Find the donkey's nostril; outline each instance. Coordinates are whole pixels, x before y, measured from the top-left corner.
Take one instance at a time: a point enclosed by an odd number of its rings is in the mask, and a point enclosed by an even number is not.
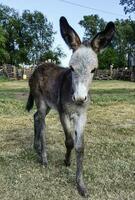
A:
[[[85,96],[84,101],[87,101],[87,96]]]
[[[72,99],[74,102],[75,100],[75,96],[73,94]]]

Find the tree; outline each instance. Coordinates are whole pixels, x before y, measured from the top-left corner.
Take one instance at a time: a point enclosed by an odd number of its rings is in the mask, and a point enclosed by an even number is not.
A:
[[[51,49],[54,41],[54,37],[53,36],[54,34],[52,25],[42,13],[37,11],[34,11],[34,13],[32,13],[28,10],[25,10],[22,15],[23,28],[22,33],[25,37],[25,41],[28,42],[27,44],[29,51],[28,55],[29,59],[30,60],[34,62],[39,60],[42,55]]]
[[[2,64],[6,62],[8,59],[9,61],[9,55],[7,51],[5,50],[6,42],[6,35],[3,29],[2,28],[1,26],[0,28],[0,64]]]
[[[89,16],[85,16],[84,15],[83,20],[82,20],[78,23],[85,29],[84,38],[85,39],[90,39],[98,33],[96,32],[99,32],[103,30],[106,24],[104,20],[97,15],[91,15]]]
[[[121,59],[121,64],[122,64],[124,68],[126,62],[126,66],[127,64],[127,57],[134,52],[135,40],[135,22],[130,20],[116,20],[115,24],[117,32],[116,31],[115,37],[114,44],[115,42],[115,47],[117,50],[118,55],[119,59],[118,58],[119,62]]]
[[[129,13],[135,12],[135,0],[120,0],[120,4],[124,6],[124,10],[126,14]]]
[[[118,55],[117,57],[117,51],[114,49],[110,47],[106,49],[102,52],[102,53],[98,55],[99,65],[101,69],[103,69],[107,68],[111,65],[113,64],[114,68],[116,66],[118,66],[117,59]]]
[[[53,27],[52,25],[42,13],[37,11],[31,12],[29,10],[25,10],[20,17],[19,13],[16,10],[7,6],[0,4],[0,25],[4,31],[6,35],[5,50],[8,52],[9,56],[9,60],[6,61],[10,63],[10,64],[14,64],[17,65],[20,63],[27,63],[25,64],[34,63],[38,63],[45,54],[51,55],[48,51],[53,53],[58,60],[60,56],[62,56],[62,51],[55,51],[53,52],[52,48],[54,40],[54,36],[55,32],[53,31]]]
[[[1,4],[0,5],[0,24],[5,32],[6,34],[6,43],[5,48],[7,52],[8,50],[9,56],[10,54],[9,61],[12,65],[13,63],[14,65],[17,51],[16,36],[17,32],[16,21],[18,18],[18,14],[14,9],[7,7],[9,6],[5,6]]]
[[[40,57],[40,61],[42,62],[52,60],[50,61],[57,63],[55,64],[60,64],[61,63],[60,60],[61,57],[65,57],[65,55],[59,47],[57,47],[57,48],[52,51],[53,50],[50,50],[45,53]]]

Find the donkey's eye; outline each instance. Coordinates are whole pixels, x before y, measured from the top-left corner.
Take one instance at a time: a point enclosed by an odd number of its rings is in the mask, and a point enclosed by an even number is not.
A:
[[[71,65],[70,67],[71,71],[75,72],[74,71],[74,69]]]
[[[96,69],[95,67],[91,72],[92,73],[94,73]]]

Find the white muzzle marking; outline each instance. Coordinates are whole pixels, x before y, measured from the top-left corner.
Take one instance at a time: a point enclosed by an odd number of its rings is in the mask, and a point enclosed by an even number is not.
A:
[[[72,100],[73,98],[73,101],[83,103],[87,100],[87,90],[85,85],[81,83],[80,83],[75,87],[75,91],[73,95],[73,96]]]

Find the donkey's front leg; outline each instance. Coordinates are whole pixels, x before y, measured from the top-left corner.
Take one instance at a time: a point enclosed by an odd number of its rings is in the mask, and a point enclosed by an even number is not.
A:
[[[84,114],[86,113],[82,114],[76,118],[75,123],[75,144],[76,156],[77,164],[76,179],[78,192],[83,196],[87,196],[87,193],[85,185],[83,179],[83,165],[84,149],[84,137],[83,135],[84,127],[86,123],[86,114]]]
[[[60,113],[60,117],[61,123],[63,127],[65,134],[65,142],[66,150],[65,159],[64,161],[66,166],[70,166],[71,162],[71,152],[74,146],[74,142],[72,136],[72,132],[71,121],[68,115],[64,113]]]

